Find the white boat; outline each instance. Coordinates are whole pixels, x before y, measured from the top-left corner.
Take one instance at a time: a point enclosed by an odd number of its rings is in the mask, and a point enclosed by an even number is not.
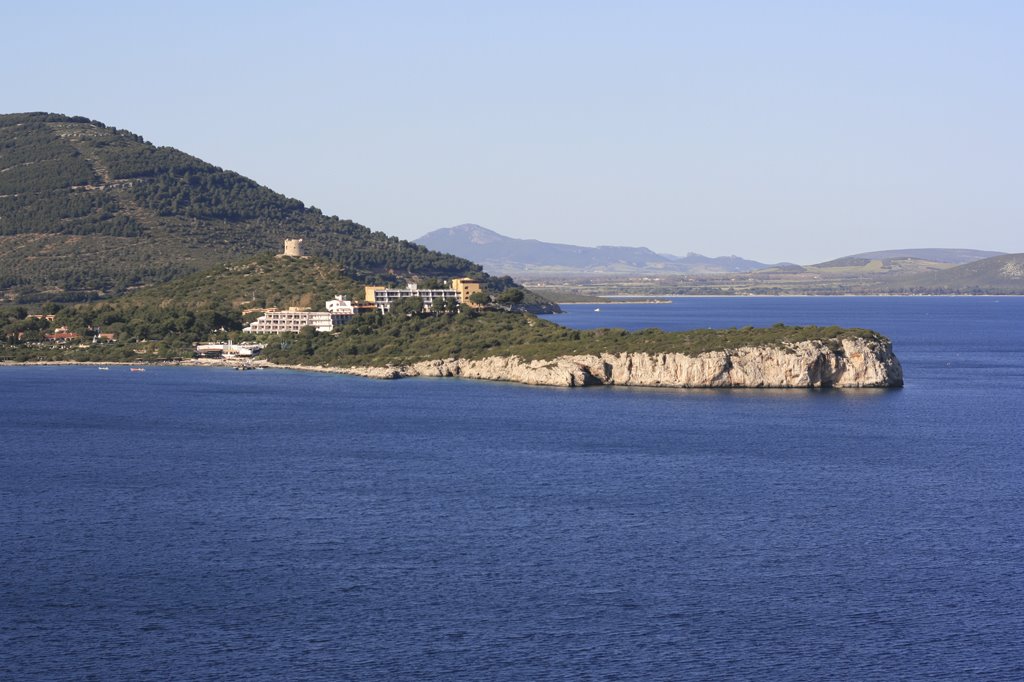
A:
[[[146,368],[138,367],[131,367],[130,370],[132,372],[144,372]]]
[[[594,309],[594,312],[599,312],[602,310],[599,307]]]
[[[109,367],[103,366],[101,366],[97,368],[100,371],[109,371]]]

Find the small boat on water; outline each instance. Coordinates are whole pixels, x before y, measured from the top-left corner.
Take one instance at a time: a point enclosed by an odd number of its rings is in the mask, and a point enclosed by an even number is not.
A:
[[[100,371],[109,371],[109,367],[103,366],[101,366],[97,368]]]
[[[594,309],[594,312],[599,312],[602,310],[599,307]]]
[[[132,372],[144,372],[146,368],[138,367],[131,367],[130,370]]]

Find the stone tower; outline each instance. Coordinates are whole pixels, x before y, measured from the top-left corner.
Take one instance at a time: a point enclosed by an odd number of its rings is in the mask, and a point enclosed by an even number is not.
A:
[[[284,256],[297,257],[304,257],[303,243],[303,239],[299,239],[285,239],[284,244]]]

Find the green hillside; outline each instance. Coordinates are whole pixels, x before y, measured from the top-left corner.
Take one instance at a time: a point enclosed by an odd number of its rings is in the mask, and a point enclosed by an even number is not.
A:
[[[192,343],[220,334],[239,334],[245,322],[258,316],[260,312],[251,312],[243,319],[245,309],[300,307],[323,311],[326,302],[338,294],[356,301],[363,298],[365,284],[350,277],[339,263],[316,257],[296,258],[264,254],[251,259],[224,264],[165,283],[139,288],[112,299],[65,305],[47,303],[39,307],[41,313],[52,313],[56,317],[47,324],[28,316],[27,306],[0,306],[0,346],[7,344],[19,348],[19,357],[28,358],[43,353],[49,356],[75,359],[116,356],[140,343],[159,342],[162,354],[169,357],[190,356]],[[31,343],[41,341],[42,334],[63,326],[87,339],[99,332],[116,334],[119,344],[86,349],[41,349]],[[518,310],[549,307],[558,308],[529,292],[525,292]],[[499,302],[508,282],[504,278],[490,279],[487,291]],[[364,315],[358,329],[375,329],[382,324],[381,315]],[[490,345],[501,345],[501,339],[488,341]],[[22,332],[31,332],[27,338],[18,338]],[[420,280],[423,285],[437,285],[427,280]]]
[[[135,134],[83,118],[41,113],[0,115],[0,293],[6,301],[80,300],[174,278],[248,256],[279,251],[284,237],[305,238],[309,252],[337,263],[354,279],[385,279],[409,275],[445,277],[480,274],[477,264],[377,232],[353,222],[328,215],[249,180],[172,148],[154,146]]]
[[[339,294],[354,296],[362,291],[362,285],[346,276],[339,265],[322,259],[276,258],[272,256],[261,256],[249,261],[218,266],[210,270],[182,277],[171,282],[144,288],[110,300],[63,306],[46,304],[43,311],[56,313],[56,319],[49,325],[25,318],[25,308],[10,307],[0,310],[0,342],[16,343],[19,331],[39,331],[28,340],[38,340],[41,333],[60,326],[89,338],[96,330],[117,335],[125,349],[140,341],[159,341],[175,355],[191,352],[190,345],[221,329],[239,331],[243,325],[242,312],[244,308],[297,306],[323,309],[325,301]],[[102,358],[120,352],[120,348],[91,348],[84,355],[89,356],[99,353]],[[23,349],[30,354],[40,351]]]
[[[620,329],[572,330],[523,312],[509,312],[500,305],[487,309],[461,308],[459,312],[416,313],[410,306],[399,307],[388,315],[362,314],[330,333],[259,335],[242,333],[244,308],[301,306],[322,310],[325,301],[339,293],[358,299],[362,284],[348,277],[338,264],[318,258],[282,258],[266,255],[245,261],[222,265],[166,283],[140,289],[111,300],[66,305],[44,304],[41,312],[53,314],[54,320],[32,318],[24,306],[0,307],[0,360],[140,361],[192,357],[194,342],[214,338],[267,343],[266,357],[277,362],[336,366],[377,365],[437,358],[477,358],[495,355],[516,355],[532,359],[549,359],[568,354],[637,351],[695,353],[749,345],[775,345],[808,340],[830,343],[850,336],[881,338],[868,331],[812,327],[784,327],[666,332],[654,328],[631,333]],[[45,335],[63,327],[82,338],[71,344],[47,343]],[[90,342],[99,333],[115,335],[115,341]]]
[[[312,334],[281,342],[280,337],[271,337],[265,352],[267,358],[276,363],[344,367],[365,365],[378,366],[447,358],[475,359],[493,356],[516,356],[530,360],[549,360],[568,355],[635,352],[640,353],[680,353],[693,356],[703,353],[752,346],[784,347],[789,344],[812,340],[835,347],[845,338],[862,338],[881,343],[887,339],[870,330],[810,326],[806,327],[777,325],[767,328],[713,329],[672,332],[651,328],[632,332],[620,329],[573,330],[527,314],[513,314],[492,311],[406,318],[399,316],[367,316],[333,334]]]
[[[126,310],[138,308],[150,308],[159,309],[174,306],[192,310],[219,308],[235,310],[257,307],[280,307],[298,306],[322,309],[325,301],[340,293],[355,299],[362,296],[363,285],[347,276],[338,264],[319,258],[285,258],[263,255],[247,261],[225,264],[166,283],[137,290],[112,300],[79,305],[82,310]]]

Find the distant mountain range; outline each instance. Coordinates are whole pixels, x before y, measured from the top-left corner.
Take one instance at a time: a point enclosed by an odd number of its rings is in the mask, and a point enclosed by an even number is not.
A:
[[[765,269],[775,272],[793,273],[824,270],[834,273],[846,269],[847,274],[889,272],[915,273],[961,265],[1005,254],[1001,252],[965,249],[919,248],[864,252],[809,266],[784,263],[771,265],[735,256],[709,257],[695,253],[679,256],[657,252],[645,247],[611,246],[590,247],[509,237],[475,224],[464,224],[453,227],[435,230],[415,240],[418,245],[480,263],[489,273],[538,276],[566,274],[595,274],[617,276],[657,274],[668,275],[709,275],[731,273],[748,273]]]
[[[464,224],[458,226],[435,230],[413,241],[430,249],[452,254],[481,264],[487,272],[494,274],[526,274],[592,273],[625,275],[662,273],[667,274],[750,272],[768,265],[736,256],[720,257],[709,257],[690,252],[685,256],[657,253],[645,247],[600,246],[589,247],[508,237],[475,224]]]
[[[527,276],[538,282],[557,282],[560,276],[585,275],[595,282],[593,290],[560,289],[558,295],[616,294],[623,291],[618,283],[641,276],[659,275],[658,280],[643,285],[634,281],[629,288],[630,293],[658,295],[681,294],[866,294],[889,293],[954,294],[1024,294],[1024,255],[971,249],[914,248],[863,252],[812,265],[785,263],[770,265],[734,256],[714,258],[692,253],[682,257],[656,252],[648,248],[606,246],[588,247],[508,237],[473,223],[432,231],[413,243],[480,263],[489,273]]]

